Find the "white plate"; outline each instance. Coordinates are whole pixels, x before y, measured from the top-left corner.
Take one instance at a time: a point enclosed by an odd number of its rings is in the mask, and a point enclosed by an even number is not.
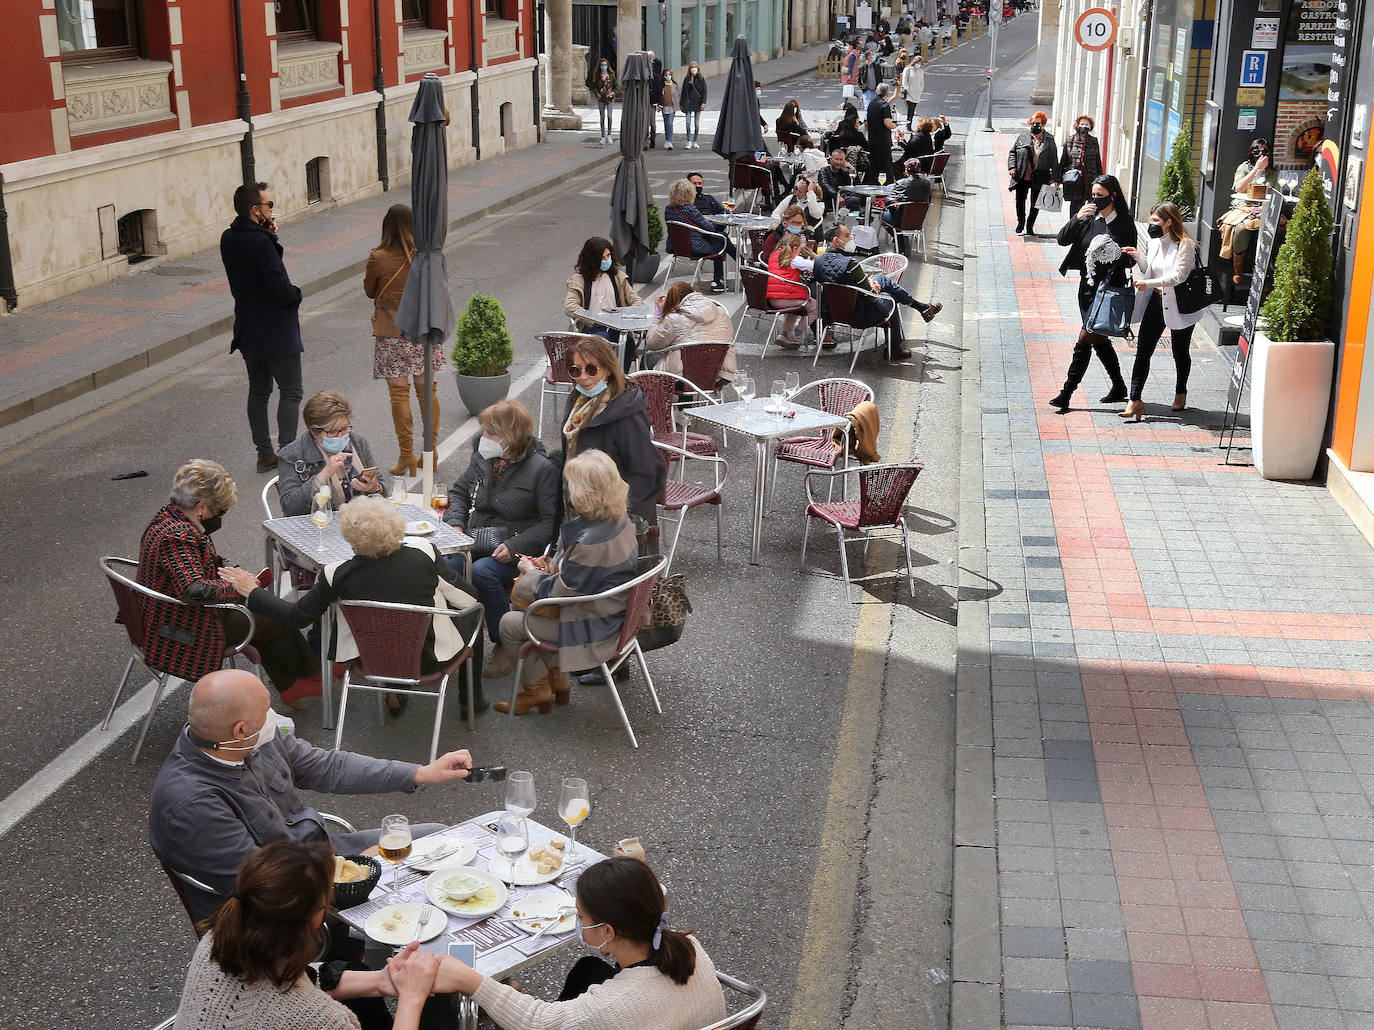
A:
[[[497,875],[479,868],[460,865],[450,865],[446,863],[431,873],[425,881],[425,893],[430,902],[452,914],[468,918],[481,917],[498,911],[506,902],[507,890]],[[445,878],[459,872],[463,872],[482,880],[494,891],[494,899],[489,895],[484,901],[481,895],[466,902],[455,902],[442,893],[439,883]]]
[[[776,406],[768,405],[764,407],[764,412],[775,414],[782,414],[789,410],[786,406]]]
[[[571,895],[561,891],[559,895],[541,894],[513,903],[512,921],[518,926],[533,934],[545,928],[545,936],[565,933],[573,929],[576,919],[576,912],[565,913],[555,925],[548,925],[550,920],[542,917],[551,916],[559,907],[574,907],[574,900]]]
[[[417,903],[401,903],[383,908],[374,913],[366,920],[364,930],[368,937],[380,943],[395,946],[403,946],[415,939],[416,924],[423,906]],[[447,918],[443,911],[431,905],[429,918],[418,940],[424,942],[433,939],[443,932],[447,925]]]
[[[554,880],[565,871],[566,859],[552,873],[540,874],[527,853],[516,862],[514,883],[518,886],[533,886],[548,883]],[[498,854],[491,860],[491,870],[505,882],[509,869],[509,860]]]
[[[426,520],[408,521],[405,526],[405,534],[413,536],[422,536],[432,534],[437,528],[434,522]]]
[[[414,843],[411,855],[406,864],[417,871],[431,872],[440,867],[467,865],[476,857],[476,849],[473,844],[448,837],[434,837]],[[446,850],[458,844],[458,850],[435,861],[427,860],[426,855],[431,852]]]

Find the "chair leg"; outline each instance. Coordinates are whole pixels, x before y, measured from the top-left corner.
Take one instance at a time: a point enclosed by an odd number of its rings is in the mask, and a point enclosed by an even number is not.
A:
[[[719,563],[723,561],[722,515],[723,502],[715,505],[716,513],[717,558]]]
[[[545,403],[546,391],[541,383],[538,419],[538,426],[537,435],[542,437],[542,431],[545,409]]]
[[[437,704],[431,740],[431,747],[428,760],[433,763],[437,756],[437,749],[446,695],[446,690],[449,678],[446,674],[441,680],[436,700]]]
[[[636,639],[632,644],[638,665],[647,685],[657,713],[662,714],[661,704],[651,677],[641,648]]]
[[[817,341],[813,358],[813,369],[817,366],[819,358],[823,348],[822,343],[825,337],[826,329],[825,324],[819,317],[816,322],[816,337]]]
[[[771,458],[771,479],[765,510],[765,514],[771,512],[774,503],[776,488],[776,482],[778,467],[778,460],[775,453]]]
[[[165,689],[169,674],[164,673],[157,677],[157,688],[139,733],[131,760],[131,764],[136,764],[138,759],[152,720]]]
[[[638,743],[625,710],[620,696],[615,684],[614,677],[604,661],[600,667],[605,680],[609,687],[617,710],[634,748],[638,748]]]
[[[852,596],[848,566],[846,548],[846,543],[843,532],[843,528],[837,524],[836,529],[839,542],[841,571],[846,585],[846,601],[852,603]]]
[[[334,747],[336,751],[342,750],[341,745],[351,681],[351,670],[346,670],[340,693],[340,703],[337,717]]]
[[[804,533],[800,559],[802,569],[804,572],[806,567],[805,563],[806,551],[809,534],[809,529],[811,522],[811,516],[804,513]]]
[[[508,718],[513,721],[515,714],[515,708],[518,691],[522,682],[523,664],[523,656],[518,656],[511,691],[509,706]]]
[[[136,656],[131,655],[126,665],[111,702],[105,718],[102,724],[102,730],[107,730],[111,719],[119,701],[131,671],[136,660]]]
[[[899,521],[902,532],[903,549],[905,557],[909,591],[910,596],[914,601],[914,574],[912,569],[911,556],[907,526],[904,516],[900,516]]]
[[[468,727],[470,731],[475,730],[475,677],[473,656],[464,663],[463,669],[467,692]]]

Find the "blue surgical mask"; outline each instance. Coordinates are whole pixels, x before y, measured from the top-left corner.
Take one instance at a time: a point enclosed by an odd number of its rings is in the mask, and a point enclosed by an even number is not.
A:
[[[576,390],[585,397],[592,398],[598,396],[605,391],[608,385],[608,380],[603,379],[594,386],[589,388],[583,387],[580,383],[576,385]]]
[[[612,268],[613,260],[609,258],[604,258],[600,263],[600,269],[604,272],[608,272]]]
[[[350,442],[350,434],[346,434],[341,437],[335,437],[323,436],[320,440],[320,447],[325,453],[332,454],[338,454],[348,449]]]
[[[788,225],[786,228],[786,232],[790,235],[795,236],[802,236],[804,232],[804,227],[800,227],[792,225]]]

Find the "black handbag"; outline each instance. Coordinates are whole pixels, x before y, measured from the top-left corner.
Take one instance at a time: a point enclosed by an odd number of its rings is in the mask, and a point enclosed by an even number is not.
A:
[[[1220,300],[1222,291],[1219,277],[1204,267],[1197,265],[1183,282],[1174,287],[1174,299],[1178,311],[1183,314],[1192,314]]]
[[[487,526],[469,530],[474,541],[470,555],[473,560],[492,556],[496,548],[507,538],[507,528],[502,526]]]

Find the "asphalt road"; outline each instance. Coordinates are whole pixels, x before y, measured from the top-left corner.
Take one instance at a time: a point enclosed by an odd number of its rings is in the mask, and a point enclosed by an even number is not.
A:
[[[638,834],[673,892],[673,925],[696,926],[718,965],[769,990],[768,1026],[942,1026],[947,1020],[949,849],[957,497],[962,219],[958,173],[932,221],[930,260],[907,271],[906,286],[947,304],[939,322],[913,332],[914,359],[896,367],[862,355],[855,374],[878,389],[886,458],[919,457],[927,466],[912,496],[917,597],[908,598],[894,543],[873,544],[863,605],[846,605],[832,538],[813,532],[809,575],[799,571],[801,475],[785,469],[765,531],[763,565],[746,565],[752,449],[731,438],[724,564],[716,564],[709,517],[690,518],[678,557],[695,609],[683,643],[649,657],[665,713],[656,716],[640,683],[623,692],[642,747],[631,750],[604,690],[578,689],[569,707],[512,721],[488,712],[472,734],[451,714],[440,747],[469,747],[479,761],[533,770],[545,820],[561,775],[586,775],[594,798],[584,838],[598,847]],[[111,741],[97,729],[128,651],[95,560],[102,554],[136,555],[141,532],[181,460],[205,455],[225,462],[241,490],[215,542],[223,553],[255,568],[262,555],[258,477],[243,417],[244,371],[220,338],[147,372],[0,433],[0,463],[6,475],[3,597],[8,629],[0,663],[9,715],[0,722],[0,832],[7,832],[11,875],[5,908],[13,927],[0,946],[0,962],[10,975],[10,1008],[34,1027],[148,1027],[174,1010],[193,935],[146,845],[146,804],[156,769],[184,719],[185,687],[163,701],[140,763],[131,767],[132,731]],[[478,290],[502,299],[516,346],[516,376],[543,361],[534,333],[560,326],[563,286],[582,238],[605,231],[609,172],[552,184],[541,200],[452,237],[449,262],[456,305]],[[304,319],[306,394],[330,386],[352,399],[356,425],[389,461],[394,449],[384,388],[370,379],[369,301],[350,283],[310,299]],[[460,785],[419,795],[332,798],[319,804],[366,826],[395,810],[419,820],[454,820],[501,805],[500,787]],[[348,747],[370,753],[422,761],[431,725],[426,706],[414,703],[402,718],[381,723],[367,705],[349,723]],[[981,41],[930,67],[922,112],[972,115],[987,60]],[[806,378],[845,373],[838,356],[822,357],[819,369],[775,349],[765,361],[746,343],[740,362],[765,384],[793,367]],[[656,196],[691,167],[702,167],[719,186],[713,154],[654,151],[647,164]],[[799,78],[765,88],[769,108],[798,95],[806,112],[838,105],[838,84]],[[1002,33],[1003,65],[1034,41],[1034,23],[1026,17]],[[462,423],[451,378],[440,386],[446,435]],[[301,736],[325,744],[317,703],[295,717]],[[528,981],[537,990],[562,971],[553,963]],[[462,455],[444,462],[444,480],[462,471]],[[136,469],[149,476],[113,482],[112,476]]]

